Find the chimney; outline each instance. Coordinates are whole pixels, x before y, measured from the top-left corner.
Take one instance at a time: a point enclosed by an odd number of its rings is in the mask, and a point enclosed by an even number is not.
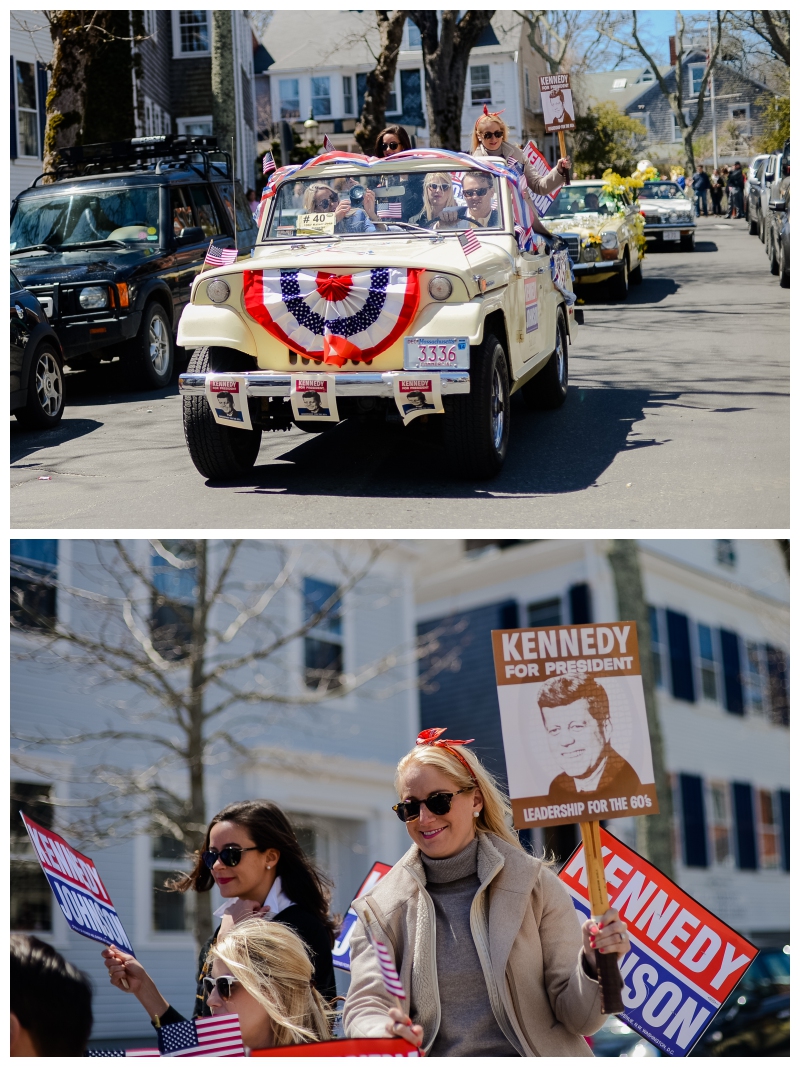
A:
[[[677,64],[677,57],[675,43],[675,36],[670,36],[669,39],[670,66],[673,67]]]

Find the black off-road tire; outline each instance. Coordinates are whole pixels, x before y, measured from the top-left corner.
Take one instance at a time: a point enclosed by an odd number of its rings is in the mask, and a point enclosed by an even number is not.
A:
[[[247,430],[220,426],[215,420],[204,396],[183,396],[183,416],[185,437],[190,456],[197,470],[205,477],[212,480],[231,480],[247,475],[255,464],[259,453],[262,433],[260,429]],[[210,348],[203,347],[196,350],[189,362],[187,373],[205,373],[212,369],[219,371],[242,369],[234,366],[226,368],[225,364],[238,361],[225,358],[226,350],[215,349],[212,357]],[[239,352],[230,355],[246,359]]]
[[[121,357],[123,370],[128,386],[133,389],[153,390],[162,388],[170,382],[174,370],[175,348],[171,322],[163,305],[156,301],[151,301],[145,307],[137,335],[122,346]]]
[[[688,236],[681,236],[680,243],[680,247],[682,251],[695,252],[695,233],[693,232]]]
[[[640,257],[636,268],[629,272],[629,284],[636,286],[642,284],[643,280],[643,265]]]
[[[627,249],[623,253],[623,263],[622,270],[610,281],[610,291],[612,299],[618,301],[623,301],[627,299],[629,292],[629,261]]]
[[[451,470],[459,478],[481,480],[492,478],[501,470],[507,452],[510,426],[510,397],[508,367],[505,352],[502,345],[493,334],[486,333],[482,344],[471,348],[470,393],[446,398],[443,433],[445,448]]]
[[[770,264],[770,273],[774,275],[778,275],[779,269],[778,257],[775,245],[775,240],[770,226],[768,238],[768,253]]]
[[[30,369],[26,406],[15,411],[16,420],[26,429],[46,429],[55,427],[60,421],[63,415],[65,396],[65,389],[63,365],[61,355],[51,342],[43,341],[36,351]]]
[[[765,243],[766,237],[766,229],[765,220],[762,212],[759,210],[758,225],[758,236],[762,243]]]
[[[550,358],[543,368],[520,389],[527,408],[552,410],[561,407],[566,400],[568,389],[568,351],[566,326],[563,309],[559,308],[557,312],[556,335],[556,346]]]

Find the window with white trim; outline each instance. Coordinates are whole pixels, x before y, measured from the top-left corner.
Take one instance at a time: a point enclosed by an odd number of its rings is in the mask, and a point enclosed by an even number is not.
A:
[[[197,597],[197,570],[194,558],[194,543],[175,540],[161,540],[162,547],[174,558],[175,564],[153,550],[151,561],[152,600],[151,609],[151,634],[153,646],[164,659],[175,661],[186,658],[191,650],[193,618],[193,612]],[[202,225],[207,221],[202,212],[202,203],[194,196],[197,224]],[[192,187],[192,193],[198,192],[203,193],[202,187]]]
[[[756,794],[759,852],[760,868],[775,869],[780,866],[780,827],[775,794],[767,790],[757,789]]]
[[[714,635],[710,627],[699,623],[697,627],[698,639],[698,669],[701,683],[700,690],[704,699],[715,702],[718,698],[717,658],[715,654],[714,641]]]
[[[561,598],[554,598],[527,605],[527,623],[529,627],[552,626],[561,625],[563,621],[562,604]]]
[[[421,49],[422,46],[421,33],[417,25],[409,18],[406,23],[407,27],[407,33],[408,49],[411,50]]]
[[[311,81],[311,103],[313,112],[316,117],[331,116],[330,78],[327,76],[312,76]]]
[[[352,75],[345,75],[342,77],[343,95],[343,111],[345,115],[353,115],[353,80]]]
[[[650,113],[645,111],[639,112],[638,111],[630,116],[642,123],[646,130],[646,137],[649,141],[651,132],[650,119]]]
[[[491,86],[490,65],[479,65],[470,67],[470,79],[471,105],[491,104]]]
[[[745,642],[745,660],[743,673],[745,709],[747,714],[755,718],[769,720],[769,679],[766,649],[757,642]]]
[[[687,69],[689,86],[689,96],[694,97],[699,96],[700,88],[706,68],[706,63],[689,64]]]
[[[210,136],[213,132],[213,120],[211,115],[196,116],[177,118],[176,121],[177,133],[181,135]]]
[[[47,829],[53,829],[53,808],[49,801],[52,795],[52,785],[45,783],[11,781],[10,864],[10,906],[11,930],[37,933],[52,931],[52,891],[39,863],[19,813],[20,809],[32,820]]]
[[[280,119],[295,119],[300,117],[299,90],[299,79],[293,78],[288,79],[279,79]]]
[[[18,155],[22,157],[40,157],[37,99],[37,80],[35,63],[16,60],[15,64],[16,72],[15,80],[16,96]]]
[[[211,33],[210,24],[210,11],[173,11],[173,53],[175,58],[196,58],[211,55],[210,40]]]
[[[740,131],[743,136],[750,136],[750,103],[739,103],[728,106],[729,121],[735,122]]]
[[[666,687],[668,680],[669,651],[666,641],[666,628],[662,610],[649,606],[649,617],[651,636],[651,651],[653,663],[655,686],[660,687]]]
[[[400,93],[398,88],[399,76],[399,72],[396,72],[394,82],[392,87],[387,94],[386,114],[399,114],[402,109],[400,105]]]
[[[729,867],[733,865],[732,824],[730,789],[728,782],[710,780],[708,784],[708,791],[709,831],[712,855],[712,863],[716,866]]]
[[[342,604],[337,597],[337,585],[306,576],[303,581],[303,620],[305,624],[320,615],[304,638],[304,681],[307,688],[314,689],[334,689],[340,686],[344,665]]]
[[[676,116],[673,111],[671,113],[672,121],[673,141],[682,141],[681,129]],[[685,121],[688,125],[691,121],[689,117],[688,109],[683,109],[683,115]]]
[[[167,888],[165,883],[180,876],[181,868],[187,869],[186,852],[183,844],[169,835],[161,835],[151,838],[151,928],[154,933],[181,932],[191,929],[190,905],[192,894],[178,892]]]
[[[58,539],[35,538],[31,539],[10,539],[11,611],[12,625],[18,628],[48,630],[55,622],[57,610]]]

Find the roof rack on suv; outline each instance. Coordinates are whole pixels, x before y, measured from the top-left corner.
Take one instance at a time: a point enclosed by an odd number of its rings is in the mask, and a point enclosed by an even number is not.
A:
[[[233,171],[230,153],[218,149],[216,137],[204,135],[183,135],[167,134],[65,148],[58,150],[59,161],[56,168],[56,180],[120,171],[153,169],[155,173],[161,173],[164,167],[183,163],[196,171],[198,162],[202,167],[202,177],[209,179],[213,170],[227,178],[232,178]],[[44,174],[33,181],[35,186]]]

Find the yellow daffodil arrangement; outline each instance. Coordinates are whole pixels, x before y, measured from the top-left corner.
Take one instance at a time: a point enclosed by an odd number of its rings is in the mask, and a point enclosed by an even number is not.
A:
[[[624,177],[608,168],[602,175],[604,183],[602,192],[611,197],[619,204],[619,214],[624,212],[622,195],[625,191],[635,200],[635,190],[644,186],[646,172],[642,173],[638,172],[629,177]],[[637,213],[633,220],[633,227],[635,231],[635,238],[640,257],[645,258],[647,242],[644,233],[644,220],[641,214]],[[647,168],[655,173],[655,168]]]

